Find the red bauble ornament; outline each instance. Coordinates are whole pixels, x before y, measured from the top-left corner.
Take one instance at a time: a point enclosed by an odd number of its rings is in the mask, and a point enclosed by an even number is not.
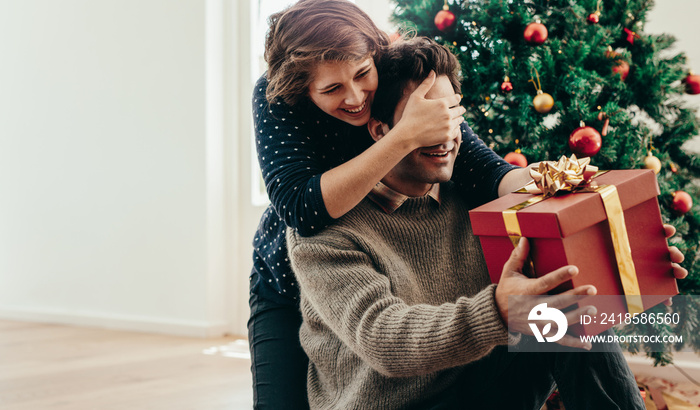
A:
[[[522,153],[518,152],[520,150],[516,150],[516,152],[511,152],[505,155],[504,158],[505,161],[510,164],[522,167],[523,168],[527,167],[528,163],[526,158]]]
[[[700,75],[696,75],[691,71],[688,75],[683,81],[685,85],[685,89],[688,94],[696,95],[700,93]]]
[[[547,40],[548,36],[548,31],[546,27],[542,23],[538,22],[534,22],[527,25],[523,34],[524,39],[528,42],[534,44],[538,45],[543,44]]]
[[[609,45],[605,53],[605,57],[615,60],[612,69],[613,74],[620,74],[621,80],[624,81],[629,73],[630,69],[629,63],[626,62],[618,53],[613,50]]]
[[[616,74],[620,74],[621,80],[624,81],[627,77],[629,73],[630,68],[629,64],[625,61],[620,59],[615,61],[615,66],[612,67],[612,72]]]
[[[434,21],[436,28],[441,31],[445,32],[452,28],[456,20],[456,16],[452,12],[447,9],[447,5],[445,5],[443,9],[436,14]]]
[[[570,135],[568,144],[572,152],[578,157],[591,157],[597,154],[601,148],[602,144],[602,139],[600,133],[595,129],[582,123],[580,127],[573,131]]]
[[[601,13],[599,12],[601,11],[596,11],[596,12],[589,14],[588,18],[587,16],[587,21],[592,24],[596,24],[599,23]]]
[[[504,81],[501,83],[500,88],[501,92],[505,94],[509,93],[513,90],[513,86],[508,76],[505,76]]]
[[[671,206],[674,211],[680,214],[684,214],[688,212],[692,208],[693,202],[692,197],[687,193],[683,191],[679,190],[674,192],[673,197],[672,206]]]

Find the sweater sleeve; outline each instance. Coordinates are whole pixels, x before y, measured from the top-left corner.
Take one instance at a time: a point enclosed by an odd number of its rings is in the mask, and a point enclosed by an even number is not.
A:
[[[320,183],[321,175],[326,169],[321,162],[321,155],[316,152],[317,141],[313,141],[313,127],[318,125],[305,113],[282,102],[269,104],[265,96],[267,83],[264,75],[256,83],[253,95],[253,107],[256,147],[259,162],[268,195],[272,205],[288,227],[292,227],[305,236],[311,235],[333,221],[326,209],[322,196]]]
[[[477,206],[490,201],[498,197],[498,187],[504,175],[517,167],[510,164],[489,148],[483,142],[466,123],[461,123],[462,143],[454,168],[452,179],[456,184],[461,195],[468,200],[471,206]]]
[[[498,312],[494,297],[495,285],[491,285],[472,297],[461,297],[454,302],[435,306],[426,304],[410,305],[392,294],[390,280],[376,270],[367,254],[354,248],[350,240],[333,238],[333,244],[318,236],[307,241],[288,229],[287,239],[289,244],[291,263],[297,277],[304,302],[346,345],[378,372],[390,377],[405,377],[421,375],[469,363],[486,355],[497,345],[513,342]]]

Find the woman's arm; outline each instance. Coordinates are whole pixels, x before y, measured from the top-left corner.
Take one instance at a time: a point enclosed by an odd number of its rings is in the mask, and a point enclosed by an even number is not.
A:
[[[410,143],[404,139],[397,132],[391,133],[373,144],[366,150],[354,158],[322,174],[320,184],[325,206],[329,215],[333,218],[339,218],[356,206],[389,171],[414,149]]]
[[[498,197],[500,193],[500,185],[505,181],[504,187],[510,186],[510,176],[518,167],[509,164],[486,145],[471,129],[467,124],[463,122],[461,126],[462,134],[462,143],[455,167],[452,179],[456,184],[460,193],[468,202],[472,206],[477,206],[490,201]]]
[[[503,196],[525,186],[532,181],[529,171],[531,167],[538,165],[536,164],[531,164],[524,168],[520,168],[518,167],[510,171],[504,175],[498,187],[498,197]]]

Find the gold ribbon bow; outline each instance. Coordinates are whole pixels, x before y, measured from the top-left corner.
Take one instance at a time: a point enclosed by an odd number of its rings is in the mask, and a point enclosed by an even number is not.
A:
[[[623,210],[615,186],[611,185],[596,186],[590,182],[592,178],[604,172],[599,172],[597,167],[590,165],[590,158],[577,159],[574,154],[569,158],[563,156],[557,161],[545,161],[540,163],[537,170],[531,168],[530,173],[534,181],[516,192],[539,195],[512,207],[502,212],[507,233],[515,247],[521,235],[519,222],[516,215],[518,211],[540,202],[552,196],[558,192],[595,192],[600,194],[607,216],[622,286],[627,302],[628,312],[632,314],[641,313],[643,309],[640,290],[625,224]]]
[[[570,192],[587,185],[590,181],[592,177],[596,175],[598,168],[590,164],[590,158],[577,159],[573,153],[569,159],[563,156],[557,161],[546,161],[540,162],[537,169],[531,168],[530,174],[534,181],[523,188],[529,193],[534,194],[543,194],[544,198],[548,198],[559,192]]]

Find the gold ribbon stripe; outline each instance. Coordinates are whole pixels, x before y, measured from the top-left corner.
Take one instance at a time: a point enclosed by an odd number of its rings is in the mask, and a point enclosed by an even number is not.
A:
[[[625,223],[624,214],[616,187],[613,185],[602,185],[593,189],[600,194],[606,212],[617,262],[620,277],[628,308],[628,313],[633,314],[644,312],[641,296],[641,292],[637,276]]]
[[[518,242],[522,235],[516,213],[521,210],[544,200],[544,195],[534,197],[528,200],[512,207],[502,212],[502,215],[504,220],[506,231],[515,248],[517,246]]]

